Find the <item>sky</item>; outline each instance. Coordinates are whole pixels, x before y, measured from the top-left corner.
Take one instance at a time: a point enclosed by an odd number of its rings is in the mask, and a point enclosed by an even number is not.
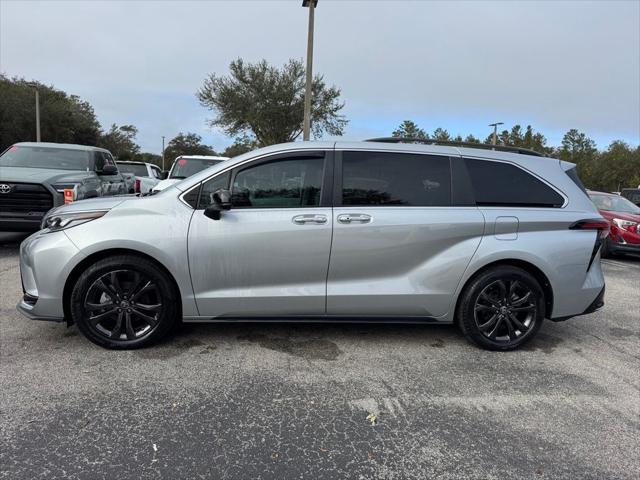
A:
[[[453,134],[487,136],[491,122],[529,124],[546,135],[550,145],[559,145],[564,133],[572,127],[584,132],[604,148],[614,139],[640,144],[640,1],[433,1],[319,0],[315,22],[314,73],[322,73],[327,83],[340,87],[349,124],[343,138],[353,140],[389,135],[403,120],[410,119],[429,132],[441,126]],[[0,0],[0,73],[38,80],[90,101],[104,129],[112,123],[133,124],[139,128],[138,141],[144,151],[160,153],[163,134],[168,140],[180,132],[195,132],[218,151],[233,141],[222,132],[208,127],[206,121],[213,114],[200,105],[194,95],[209,73],[227,74],[229,62],[239,57],[251,62],[263,59],[280,66],[290,58],[306,59],[307,13],[300,0],[224,1],[33,1]]]

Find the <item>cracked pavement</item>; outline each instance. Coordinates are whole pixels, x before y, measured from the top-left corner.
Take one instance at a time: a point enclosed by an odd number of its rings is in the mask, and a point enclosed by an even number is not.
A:
[[[502,353],[482,351],[468,344],[452,326],[248,324],[187,325],[160,345],[145,350],[120,352],[103,350],[84,339],[75,327],[26,320],[13,308],[21,295],[17,243],[0,246],[0,426],[0,479],[153,479],[157,478],[276,479],[310,478],[389,479],[463,478],[476,479],[633,479],[640,475],[640,258],[603,261],[607,282],[606,307],[597,313],[560,323],[545,322],[538,337],[521,351]],[[378,416],[374,427],[366,418],[370,412]]]

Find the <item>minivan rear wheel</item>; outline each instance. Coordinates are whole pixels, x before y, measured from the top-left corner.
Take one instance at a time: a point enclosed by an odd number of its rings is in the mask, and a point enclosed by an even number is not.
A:
[[[483,348],[491,350],[514,350],[532,339],[541,327],[545,314],[544,294],[537,280],[525,270],[513,266],[501,265],[486,270],[477,275],[463,290],[457,312],[457,323],[468,340]]]
[[[118,255],[103,259],[88,267],[77,280],[70,297],[70,310],[74,321],[80,330],[90,341],[101,346],[112,349],[130,349],[144,347],[157,341],[169,332],[175,323],[177,314],[175,289],[167,274],[150,260],[131,255]]]

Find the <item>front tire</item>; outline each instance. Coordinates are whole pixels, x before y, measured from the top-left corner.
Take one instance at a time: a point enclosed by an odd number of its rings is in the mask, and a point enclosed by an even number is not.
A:
[[[527,272],[517,267],[503,265],[488,269],[474,277],[461,294],[457,312],[457,322],[465,337],[473,343],[485,349],[506,351],[516,349],[531,340],[539,331],[545,315],[545,303],[544,294],[537,280]]]
[[[70,297],[70,309],[73,321],[77,324],[80,331],[93,343],[109,349],[131,349],[144,347],[156,342],[168,333],[177,321],[177,306],[178,296],[168,275],[154,263],[146,259],[131,255],[118,255],[103,259],[88,267],[77,280]]]

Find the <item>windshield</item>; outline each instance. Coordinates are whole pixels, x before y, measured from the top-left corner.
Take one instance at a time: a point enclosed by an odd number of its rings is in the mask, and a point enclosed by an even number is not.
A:
[[[121,173],[125,173],[134,174],[135,176],[146,177],[148,176],[147,167],[143,164],[130,164],[117,162],[118,169]]]
[[[0,166],[11,167],[17,167],[38,168],[62,170],[80,170],[84,171],[88,170],[90,157],[90,152],[85,150],[76,150],[60,148],[42,147],[34,147],[12,146],[0,156]]]
[[[223,160],[200,159],[178,158],[174,164],[169,178],[178,179],[186,178],[199,172],[222,161]]]
[[[595,195],[593,194],[589,196],[598,209],[601,210],[625,213],[640,214],[640,208],[625,198],[612,195]]]

